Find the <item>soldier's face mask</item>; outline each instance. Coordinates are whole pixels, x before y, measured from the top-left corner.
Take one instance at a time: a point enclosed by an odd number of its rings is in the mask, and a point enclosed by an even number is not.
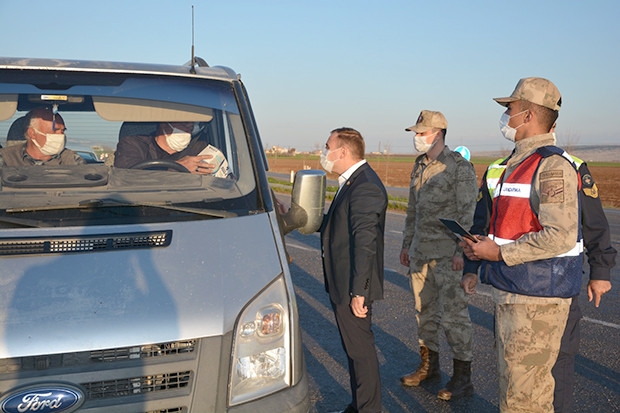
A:
[[[429,138],[437,136],[438,131],[433,134],[424,136],[417,134],[414,137],[414,146],[417,152],[426,153],[436,144],[436,139],[433,139],[432,143],[427,143]]]
[[[521,124],[514,128],[508,125],[511,118],[527,112],[527,109],[514,115],[510,116],[504,112],[501,117],[499,122],[500,130],[505,139],[506,139],[514,143],[517,129],[525,124],[525,122],[521,123]]]

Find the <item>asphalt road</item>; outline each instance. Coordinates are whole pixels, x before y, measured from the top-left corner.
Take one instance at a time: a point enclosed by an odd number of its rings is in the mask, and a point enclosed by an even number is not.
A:
[[[496,367],[496,356],[493,349],[493,306],[487,286],[479,285],[477,294],[471,298],[469,308],[474,327],[474,345],[473,380],[476,393],[471,397],[451,402],[438,400],[436,395],[452,374],[452,362],[450,352],[443,336],[440,354],[442,381],[426,384],[416,388],[404,388],[399,381],[400,376],[414,370],[419,364],[417,334],[414,316],[414,302],[405,268],[398,261],[405,215],[401,213],[388,213],[385,238],[385,299],[374,304],[373,327],[381,369],[384,412],[498,412],[498,389]],[[303,235],[296,231],[286,236],[287,248],[292,258],[291,270],[298,303],[313,410],[320,413],[342,409],[350,400],[347,365],[327,295],[324,289],[320,255],[320,242],[318,234]],[[612,282],[615,288],[603,298],[602,307],[596,308],[587,299],[585,276],[580,301],[583,313],[581,347],[576,363],[575,412],[620,412],[620,299],[620,269],[614,268]],[[620,211],[609,209],[608,214],[615,248],[620,250]]]

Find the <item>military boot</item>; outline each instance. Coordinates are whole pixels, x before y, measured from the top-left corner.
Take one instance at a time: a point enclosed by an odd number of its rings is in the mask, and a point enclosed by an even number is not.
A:
[[[455,359],[453,361],[454,370],[452,378],[450,379],[445,388],[439,391],[438,398],[447,401],[456,399],[464,396],[468,396],[474,394],[474,388],[471,379],[471,361],[463,361]]]
[[[406,386],[417,386],[424,380],[436,379],[440,377],[439,355],[438,352],[433,351],[424,346],[420,346],[420,352],[421,362],[417,370],[405,376],[401,377],[402,384]]]

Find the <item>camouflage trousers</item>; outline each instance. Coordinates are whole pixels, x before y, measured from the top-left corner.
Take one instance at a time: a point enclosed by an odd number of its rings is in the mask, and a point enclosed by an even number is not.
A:
[[[473,357],[472,344],[472,326],[468,309],[468,298],[460,285],[461,277],[461,271],[452,270],[452,257],[422,260],[411,257],[410,266],[410,281],[415,301],[416,317],[418,328],[419,344],[434,351],[439,352],[439,337],[440,329],[443,328],[448,343],[453,353],[453,358],[464,361],[472,361]]]
[[[557,358],[569,310],[569,304],[496,304],[496,342],[497,346],[500,395],[500,412],[553,412],[553,399],[555,383],[551,371]]]

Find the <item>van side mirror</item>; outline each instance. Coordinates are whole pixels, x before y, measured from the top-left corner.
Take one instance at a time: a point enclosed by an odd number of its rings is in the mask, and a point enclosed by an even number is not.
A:
[[[297,228],[301,234],[310,234],[316,232],[321,226],[323,219],[325,202],[326,182],[326,172],[319,170],[300,170],[295,175],[292,192],[291,205],[290,209],[286,214],[282,215],[283,225],[283,231],[285,235]]]

